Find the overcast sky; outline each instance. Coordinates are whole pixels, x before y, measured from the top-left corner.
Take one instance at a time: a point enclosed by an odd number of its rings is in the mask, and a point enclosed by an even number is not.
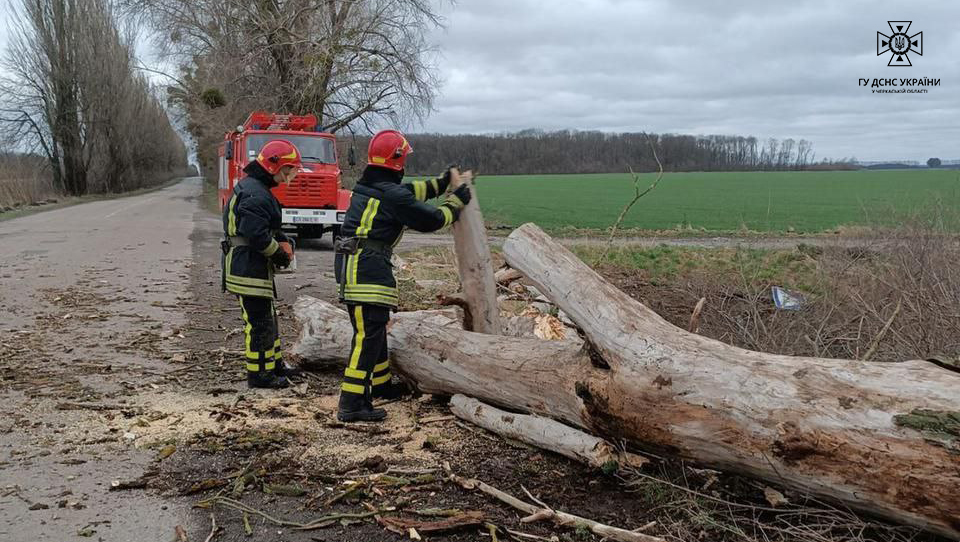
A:
[[[440,68],[444,83],[434,112],[423,129],[442,132],[491,132],[529,128],[751,135],[812,140],[818,157],[856,157],[862,160],[895,159],[960,158],[960,3],[956,0],[925,1],[839,0],[824,1],[608,0],[465,0],[445,11],[447,29],[434,36],[442,52]],[[876,56],[876,32],[890,34],[887,20],[911,20],[910,35],[923,31],[923,55],[909,54],[913,67],[887,67],[890,55]],[[858,87],[858,78],[939,78],[942,84],[925,94],[872,94],[870,87]]]
[[[489,133],[530,128],[746,135],[812,140],[818,158],[899,159],[960,158],[960,1],[812,0],[730,0],[462,0],[454,7],[443,7],[447,27],[429,37],[440,49],[439,70],[443,83],[434,112],[417,131]],[[889,54],[876,56],[876,32],[890,33],[887,20],[911,20],[910,35],[923,31],[922,54],[909,53],[913,67],[888,67]],[[858,78],[939,78],[942,84],[925,94],[871,94],[871,88],[858,86]],[[5,42],[6,24],[0,25],[0,41]],[[2,20],[9,19],[4,4]]]

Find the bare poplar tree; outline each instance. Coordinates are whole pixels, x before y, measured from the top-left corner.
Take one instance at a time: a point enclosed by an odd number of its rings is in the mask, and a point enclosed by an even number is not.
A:
[[[23,151],[40,151],[47,159],[55,186],[68,194],[81,195],[89,191],[120,191],[148,184],[164,176],[185,169],[186,155],[182,141],[171,127],[165,112],[142,75],[135,72],[131,42],[121,36],[109,0],[24,0],[17,13],[13,36],[2,60],[9,73],[0,83],[0,122],[9,136]]]

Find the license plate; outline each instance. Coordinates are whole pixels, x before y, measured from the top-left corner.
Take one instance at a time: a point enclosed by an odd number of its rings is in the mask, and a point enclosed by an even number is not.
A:
[[[292,223],[309,223],[313,224],[320,223],[320,217],[314,216],[292,216]]]

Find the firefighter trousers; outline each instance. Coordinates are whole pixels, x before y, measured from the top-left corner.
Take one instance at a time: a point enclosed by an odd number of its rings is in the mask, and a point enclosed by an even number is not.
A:
[[[387,326],[390,315],[390,309],[382,306],[363,304],[349,304],[348,310],[353,328],[353,338],[351,344],[351,350],[341,390],[342,393],[364,396],[376,395],[379,388],[384,388],[389,384],[391,377],[387,341]]]
[[[278,332],[277,316],[273,298],[242,295],[238,295],[244,323],[245,345],[245,360],[248,373],[274,372],[282,361],[281,345]]]

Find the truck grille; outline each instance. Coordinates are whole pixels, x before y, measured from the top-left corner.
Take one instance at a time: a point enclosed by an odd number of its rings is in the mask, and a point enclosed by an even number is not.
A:
[[[327,176],[306,175],[301,173],[291,182],[285,186],[276,187],[275,192],[282,205],[286,207],[302,206],[307,207],[327,207],[332,208],[336,206],[337,186],[335,177]]]

